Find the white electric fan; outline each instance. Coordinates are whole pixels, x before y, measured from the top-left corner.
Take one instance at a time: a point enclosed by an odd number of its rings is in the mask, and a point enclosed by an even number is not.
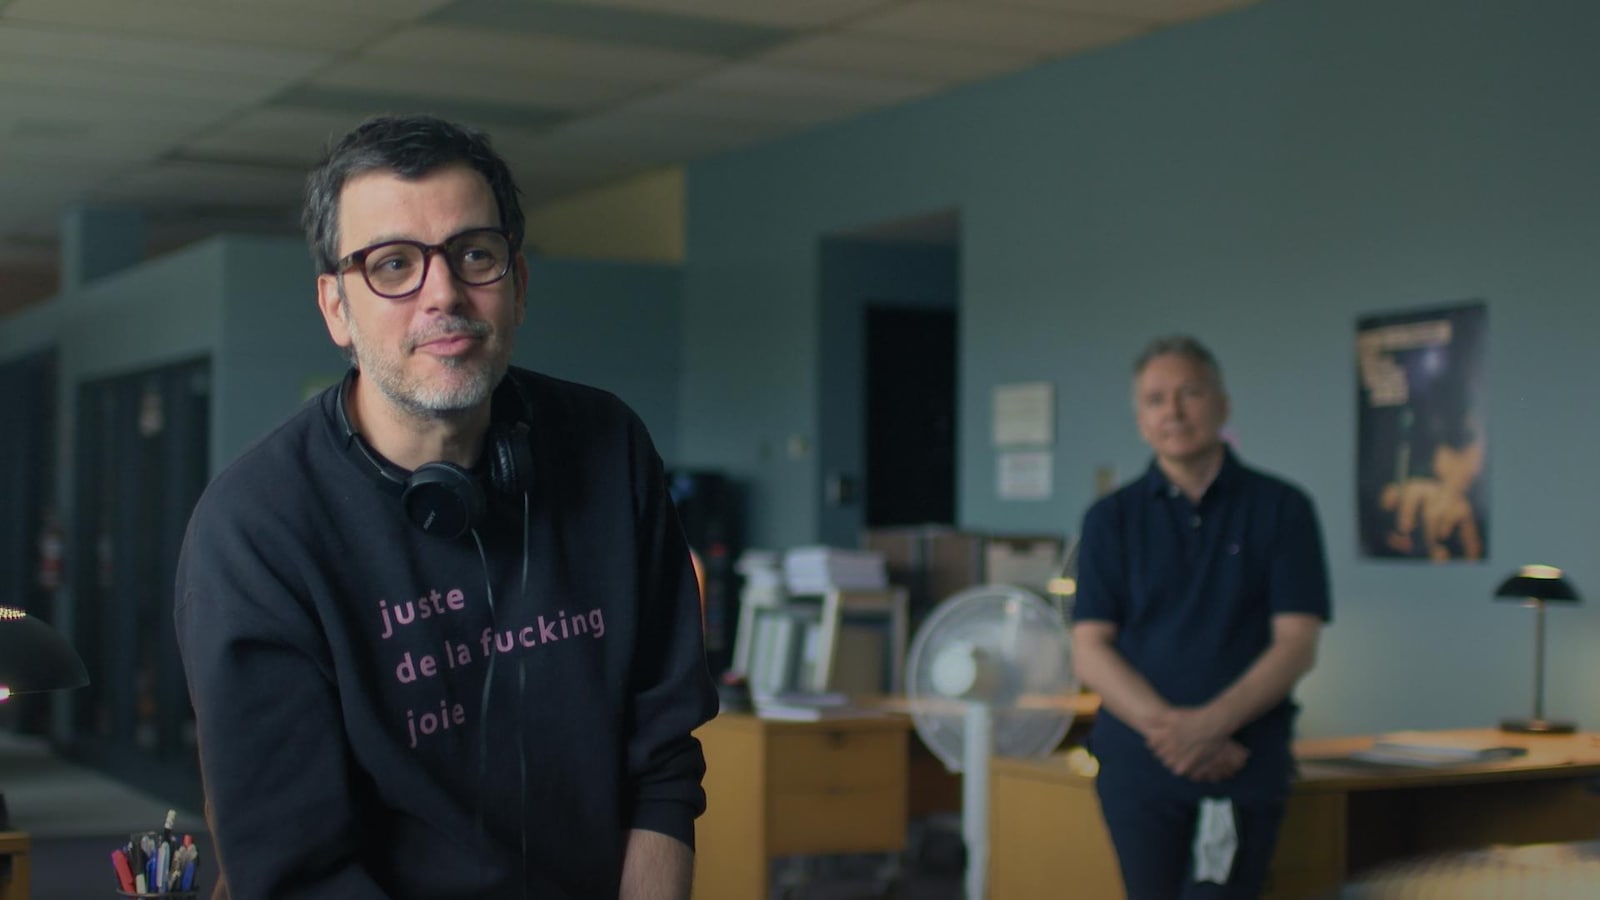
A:
[[[910,649],[906,683],[914,725],[922,741],[953,772],[962,773],[962,831],[967,853],[965,899],[980,900],[985,896],[988,859],[989,760],[992,756],[1025,757],[1046,755],[1058,747],[1074,718],[1068,701],[1077,689],[1070,662],[1069,636],[1060,612],[1031,591],[1009,585],[984,585],[958,592],[937,606],[917,631]]]

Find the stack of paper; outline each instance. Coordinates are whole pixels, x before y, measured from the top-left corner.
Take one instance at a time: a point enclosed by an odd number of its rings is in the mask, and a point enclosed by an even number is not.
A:
[[[1351,757],[1365,762],[1428,767],[1488,762],[1512,758],[1523,755],[1528,751],[1522,747],[1501,744],[1484,738],[1454,736],[1444,733],[1416,732],[1398,732],[1380,737],[1370,749],[1354,752]]]
[[[851,550],[821,546],[793,548],[784,555],[784,576],[790,593],[800,595],[825,593],[830,590],[881,590],[888,586],[887,568],[882,553],[868,550]]]
[[[829,692],[825,693],[785,693],[766,698],[757,697],[755,703],[756,712],[761,718],[792,721],[817,721],[822,719],[872,717],[884,714],[877,710],[852,705],[845,694]]]
[[[741,555],[734,568],[743,578],[743,602],[759,605],[773,605],[783,602],[787,597],[781,560],[778,553],[769,550],[747,549]]]

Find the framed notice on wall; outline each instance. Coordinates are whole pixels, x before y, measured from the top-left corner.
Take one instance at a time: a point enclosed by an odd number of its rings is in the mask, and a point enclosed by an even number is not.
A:
[[[1485,303],[1476,302],[1445,308],[1371,316],[1360,319],[1357,328],[1358,392],[1358,515],[1363,556],[1442,562],[1483,559],[1487,553],[1489,514],[1484,474],[1487,466],[1486,352],[1487,318]]]
[[[992,440],[995,447],[1049,447],[1053,442],[1053,421],[1054,399],[1053,385],[1049,381],[1000,385],[993,388],[993,413]]]

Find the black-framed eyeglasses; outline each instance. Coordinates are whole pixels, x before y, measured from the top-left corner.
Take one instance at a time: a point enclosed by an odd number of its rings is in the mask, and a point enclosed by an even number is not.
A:
[[[460,282],[469,286],[485,286],[503,279],[511,268],[511,236],[504,228],[487,227],[466,230],[433,245],[411,240],[395,240],[378,243],[352,252],[339,261],[337,271],[341,273],[359,267],[369,288],[382,298],[397,299],[417,291],[425,281],[432,254],[436,251],[442,255],[451,274]]]

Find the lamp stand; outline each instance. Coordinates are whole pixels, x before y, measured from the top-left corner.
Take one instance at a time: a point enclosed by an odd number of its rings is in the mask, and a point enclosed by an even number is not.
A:
[[[1536,622],[1533,711],[1532,719],[1510,719],[1502,721],[1500,730],[1521,733],[1566,734],[1576,732],[1575,722],[1564,720],[1549,720],[1544,717],[1543,692],[1544,684],[1544,650],[1545,636],[1544,621],[1545,603],[1541,600],[1531,600],[1530,604],[1535,608]]]

